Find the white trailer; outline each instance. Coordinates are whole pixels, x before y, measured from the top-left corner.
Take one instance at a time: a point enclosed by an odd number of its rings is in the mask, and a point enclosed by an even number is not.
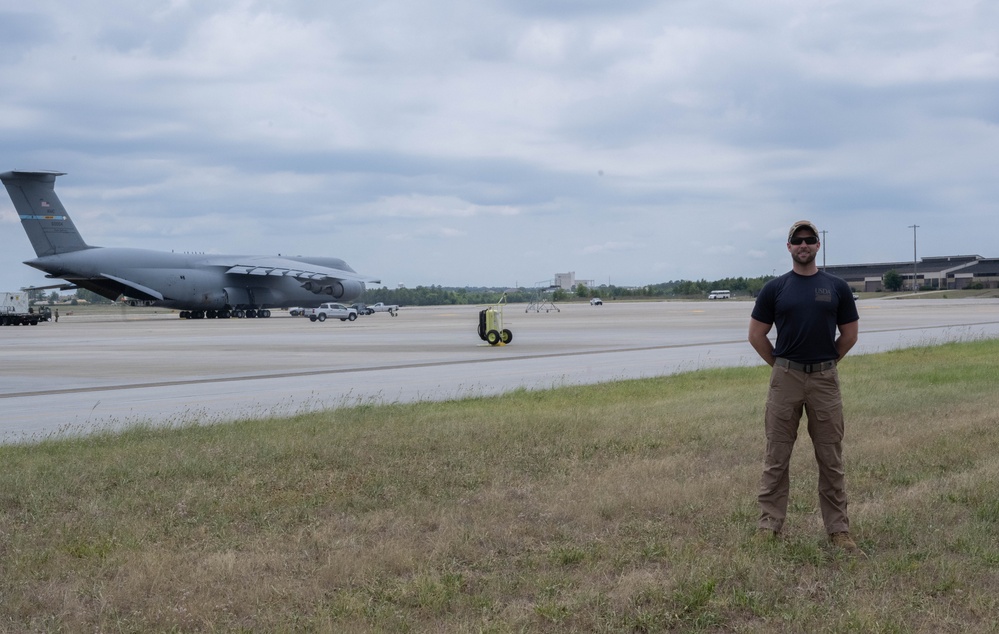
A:
[[[36,310],[30,306],[27,294],[22,292],[0,292],[0,325],[36,325],[41,321],[49,320],[50,310],[46,307]]]

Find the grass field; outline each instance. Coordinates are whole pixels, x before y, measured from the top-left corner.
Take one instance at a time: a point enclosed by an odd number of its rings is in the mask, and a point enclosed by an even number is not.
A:
[[[785,539],[775,544],[755,544],[756,492],[762,462],[766,368],[709,370],[662,378],[450,402],[358,407],[290,418],[44,440],[35,444],[0,446],[0,631],[19,632],[349,632],[353,631],[542,632],[584,631],[829,632],[995,632],[999,605],[999,341],[979,341],[848,358],[840,365],[847,413],[846,459],[854,535],[867,556],[852,558],[828,546],[817,509],[815,468],[807,435],[802,432],[792,465],[792,498]]]

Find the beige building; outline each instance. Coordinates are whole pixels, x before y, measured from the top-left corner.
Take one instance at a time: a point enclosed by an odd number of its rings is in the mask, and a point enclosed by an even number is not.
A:
[[[567,273],[556,273],[553,286],[566,291],[572,290],[578,285],[582,285],[588,288],[594,288],[595,284],[594,280],[576,280],[574,272],[569,272]]]

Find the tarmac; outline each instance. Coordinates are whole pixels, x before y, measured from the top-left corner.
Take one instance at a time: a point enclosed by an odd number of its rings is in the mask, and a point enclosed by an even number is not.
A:
[[[349,322],[312,322],[276,309],[270,319],[182,320],[174,313],[121,312],[89,316],[63,313],[58,323],[1,327],[2,365],[0,369],[0,443],[30,442],[56,436],[118,429],[140,423],[159,425],[203,424],[280,416],[353,405],[445,400],[494,395],[521,388],[532,390],[667,375],[706,368],[757,365],[763,363],[746,341],[752,301],[734,299],[709,301],[625,302],[606,301],[601,307],[569,302],[547,312],[525,312],[525,304],[504,307],[504,326],[514,333],[510,345],[490,346],[477,337],[479,306],[403,307],[396,318],[382,312]],[[999,299],[868,299],[857,301],[861,317],[860,338],[851,355],[876,353],[894,349],[999,337]]]

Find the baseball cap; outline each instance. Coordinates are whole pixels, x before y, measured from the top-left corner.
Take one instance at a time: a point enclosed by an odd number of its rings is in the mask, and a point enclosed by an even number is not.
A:
[[[788,240],[800,229],[809,229],[817,238],[820,234],[820,233],[812,222],[805,220],[799,220],[792,225],[788,234]]]

